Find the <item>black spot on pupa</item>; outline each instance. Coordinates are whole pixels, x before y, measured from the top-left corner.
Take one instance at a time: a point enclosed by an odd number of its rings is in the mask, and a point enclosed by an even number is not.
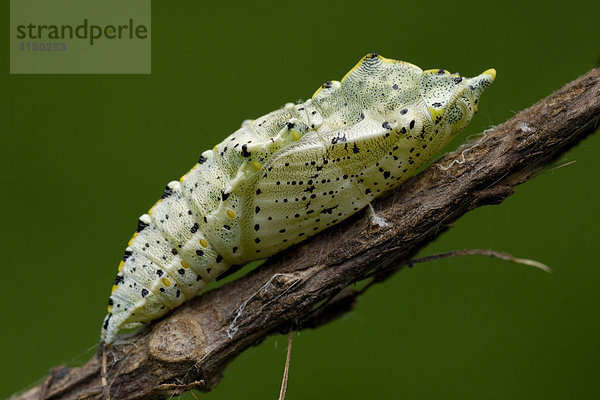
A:
[[[415,125],[415,120],[412,120],[409,125],[410,129],[413,129]]]
[[[191,233],[196,233],[199,228],[199,227],[198,223],[194,223],[194,224],[191,229],[190,228]]]
[[[227,199],[230,195],[231,194],[223,192],[221,193],[222,201],[226,201]]]
[[[197,255],[201,257],[205,254],[204,253],[202,250],[197,250],[195,251],[196,255]]]
[[[200,155],[198,162],[200,164],[202,164],[208,160],[205,157],[201,156]]]
[[[463,79],[462,77],[456,77],[452,79],[454,80],[453,81],[457,84],[461,83]]]
[[[260,211],[260,207],[258,206],[256,206],[255,209],[255,213],[258,213]]]
[[[260,225],[259,224],[255,224],[254,226],[254,230],[257,231],[260,229]]]
[[[216,259],[216,263],[220,263],[223,259],[223,257],[221,255],[217,255]]]
[[[139,233],[140,232],[148,226],[150,224],[147,224],[143,222],[140,220],[138,220],[138,223],[136,231],[137,232]]]
[[[176,249],[172,249],[171,251],[173,255],[176,255],[178,253]]]
[[[247,151],[247,144],[243,144],[242,146],[242,150],[241,154],[243,157],[247,157],[251,156],[251,153]]]
[[[164,190],[164,192],[162,196],[160,197],[163,199],[168,197],[172,195],[173,193],[172,189],[167,186],[166,186]]]
[[[321,214],[332,214],[332,211],[338,207],[337,205],[335,206],[330,208],[326,208],[320,211]]]
[[[185,270],[184,268],[180,268],[178,271],[178,272],[180,275],[184,275],[185,274]]]
[[[438,108],[442,106],[442,104],[438,102],[434,102],[433,104],[432,102],[432,107]]]
[[[384,128],[388,130],[392,130],[392,128],[388,122],[387,121],[383,123],[382,126]]]
[[[404,108],[406,109],[402,109],[400,112],[401,115],[403,115],[407,113],[408,111],[408,109]]]
[[[259,238],[256,238],[254,239],[255,243],[258,243],[256,244],[260,243],[260,239]]]
[[[396,84],[395,84],[391,87],[395,90],[398,90],[399,88],[400,87]]]
[[[354,143],[353,148],[353,150],[352,148],[354,154],[360,153],[358,152],[360,151],[359,148],[356,143]]]
[[[159,277],[162,277],[164,273],[161,269],[158,269],[156,272]]]
[[[322,88],[331,88],[332,86],[332,81],[326,81],[322,86]]]
[[[126,261],[132,254],[132,252],[130,251],[125,251],[122,259],[124,260],[122,261]]]
[[[144,289],[141,290],[141,296],[143,297],[147,296],[149,292],[148,291],[148,290],[144,288]]]

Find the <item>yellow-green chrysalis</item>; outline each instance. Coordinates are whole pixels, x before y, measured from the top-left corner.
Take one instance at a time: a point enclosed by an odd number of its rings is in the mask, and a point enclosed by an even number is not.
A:
[[[440,69],[424,71],[409,63],[386,59],[376,54],[368,54],[340,81],[328,81],[307,101],[287,106],[251,121],[245,121],[239,129],[211,150],[204,152],[195,166],[179,180],[168,184],[162,197],[150,211],[139,218],[137,230],[126,249],[109,301],[108,314],[102,327],[101,338],[106,344],[112,343],[120,329],[134,327],[155,319],[193,297],[208,283],[231,267],[273,255],[345,219],[365,207],[376,197],[403,182],[468,124],[476,110],[481,93],[495,79],[495,70],[491,69],[473,78],[464,78]]]

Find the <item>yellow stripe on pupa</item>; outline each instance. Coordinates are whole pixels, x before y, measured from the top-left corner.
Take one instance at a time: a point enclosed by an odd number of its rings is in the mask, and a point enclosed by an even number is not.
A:
[[[132,246],[131,245],[133,241],[138,235],[138,234],[136,231],[130,239],[128,243],[128,246]]]
[[[261,164],[255,161],[250,165],[252,165],[252,169],[255,171],[259,171],[262,166]]]
[[[428,106],[428,109],[431,115],[434,124],[436,124],[440,122],[443,115],[446,110],[445,107],[433,108],[435,107]]]
[[[423,74],[433,74],[446,75],[450,75],[452,74],[448,71],[444,69],[429,69],[423,71]]]

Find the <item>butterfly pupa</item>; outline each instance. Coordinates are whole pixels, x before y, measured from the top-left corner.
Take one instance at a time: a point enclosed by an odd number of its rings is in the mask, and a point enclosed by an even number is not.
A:
[[[495,80],[495,70],[490,69],[473,78],[465,78],[442,69],[422,70],[413,64],[384,58],[376,54],[368,54],[340,81],[326,81],[308,101],[292,104],[250,121],[245,121],[240,128],[212,149],[204,152],[190,171],[178,180],[167,185],[161,198],[148,212],[139,218],[137,228],[124,253],[109,300],[108,313],[102,326],[101,341],[112,344],[119,330],[139,326],[159,317],[196,295],[210,282],[232,267],[270,256],[304,240],[358,212],[378,196],[402,183],[467,125],[477,110],[480,94]]]

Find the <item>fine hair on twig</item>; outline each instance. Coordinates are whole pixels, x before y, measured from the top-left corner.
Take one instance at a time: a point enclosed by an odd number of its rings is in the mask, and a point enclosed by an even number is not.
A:
[[[288,379],[291,354],[292,347],[293,333],[293,327],[290,327],[288,338],[288,343],[286,359],[283,377],[278,400],[285,400],[285,395],[286,395]]]
[[[416,264],[434,261],[453,257],[477,255],[485,256],[509,261],[513,263],[531,266],[552,274],[551,268],[538,261],[529,259],[517,258],[506,252],[500,252],[489,249],[470,249],[466,250],[461,250],[443,253],[427,256],[421,258],[409,260],[398,263],[388,269],[398,269],[405,266],[409,266],[410,267]]]

